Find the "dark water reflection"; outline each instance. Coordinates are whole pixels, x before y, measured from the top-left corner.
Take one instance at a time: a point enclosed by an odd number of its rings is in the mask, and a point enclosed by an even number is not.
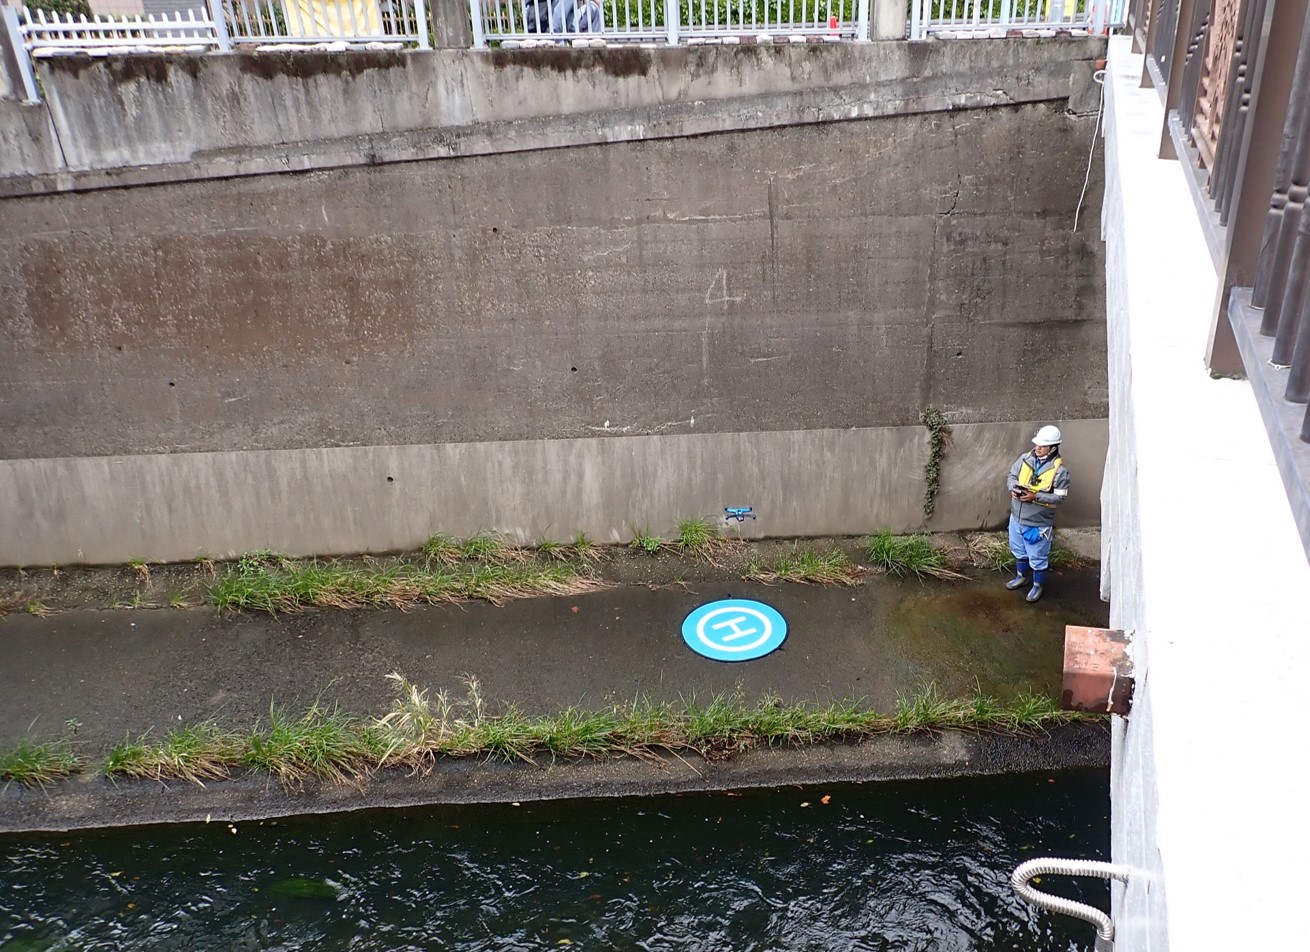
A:
[[[832,786],[636,799],[434,808],[237,824],[235,834],[224,824],[0,838],[0,949],[534,950],[539,949],[658,950],[1090,950],[1092,927],[1030,909],[1012,896],[1007,877],[1018,862],[1041,854],[1105,859],[1109,841],[1108,778],[1103,771],[999,778]],[[1104,883],[1043,884],[1106,908]]]

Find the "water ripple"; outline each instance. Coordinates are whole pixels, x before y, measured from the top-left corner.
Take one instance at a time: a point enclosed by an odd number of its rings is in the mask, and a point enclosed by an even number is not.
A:
[[[506,952],[564,948],[615,950],[954,952],[1046,948],[1089,950],[1091,928],[1033,910],[1019,902],[1008,886],[1008,874],[1020,860],[1043,853],[1104,858],[1108,843],[1107,778],[1100,772],[1060,775],[857,785],[622,800],[382,811],[241,825],[237,836],[220,824],[0,838],[0,948],[79,950],[298,950]],[[1068,895],[1105,906],[1105,884],[1073,882]]]

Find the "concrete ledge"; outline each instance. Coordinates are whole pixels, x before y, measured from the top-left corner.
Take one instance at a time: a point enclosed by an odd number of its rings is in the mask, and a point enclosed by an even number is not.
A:
[[[1275,340],[1260,334],[1261,311],[1251,306],[1251,288],[1237,288],[1231,294],[1228,316],[1274,455],[1306,554],[1310,559],[1310,445],[1299,439],[1307,407],[1288,402],[1284,397],[1287,370],[1274,367],[1270,361]]]
[[[0,833],[51,831],[180,822],[241,821],[274,817],[450,803],[485,803],[609,796],[623,796],[853,781],[921,779],[1107,766],[1110,736],[1102,724],[1059,726],[1047,733],[1024,737],[954,733],[905,737],[887,736],[852,745],[831,745],[795,750],[756,750],[729,761],[715,763],[671,758],[662,766],[629,759],[551,763],[539,767],[449,760],[425,777],[387,770],[360,787],[317,787],[289,794],[264,775],[250,775],[201,787],[179,784],[168,787],[152,782],[116,782],[95,776],[62,783],[42,792],[11,785],[0,792]]]
[[[492,529],[527,544],[545,538],[569,539],[582,530],[598,541],[628,541],[638,528],[667,533],[684,517],[721,515],[725,506],[753,506],[759,518],[740,527],[745,537],[851,535],[878,530],[909,531],[924,526],[922,477],[930,443],[923,427],[875,428],[592,438],[0,461],[0,565],[117,564],[135,557],[177,562],[204,554],[219,557],[267,548],[293,555],[335,554],[415,549],[435,531],[465,536]],[[1000,526],[1009,516],[1003,480],[1014,458],[1026,447],[1037,422],[956,425],[942,471],[942,489],[929,528],[943,531]],[[1062,515],[1062,526],[1098,525],[1097,500],[1106,442],[1105,420],[1057,421],[1066,434],[1065,456],[1075,480],[1075,493]]]

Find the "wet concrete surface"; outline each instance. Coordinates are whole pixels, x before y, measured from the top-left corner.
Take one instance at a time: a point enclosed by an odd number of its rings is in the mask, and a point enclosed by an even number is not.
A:
[[[1046,599],[1034,606],[1001,587],[1005,577],[990,573],[970,582],[898,581],[873,576],[857,587],[772,586],[717,580],[654,588],[631,584],[584,596],[522,600],[500,607],[479,603],[398,611],[325,611],[278,617],[197,610],[67,611],[45,618],[14,614],[0,618],[0,750],[28,735],[40,739],[61,734],[67,721],[79,722],[76,739],[93,757],[123,738],[213,717],[237,728],[255,725],[274,702],[294,710],[321,698],[357,715],[385,713],[392,700],[389,672],[399,672],[420,686],[464,696],[460,675],[476,675],[492,708],[512,703],[525,713],[547,713],[572,704],[593,708],[642,696],[673,701],[739,690],[749,701],[771,693],[791,702],[856,697],[868,708],[891,711],[898,697],[931,679],[948,696],[968,695],[976,686],[1003,699],[1023,690],[1058,695],[1065,624],[1106,625],[1109,608],[1098,600],[1096,569],[1057,572]],[[681,620],[700,603],[729,596],[762,599],[788,619],[790,633],[782,649],[757,661],[725,665],[691,653],[680,637]]]
[[[1095,568],[1055,572],[1047,599],[1033,606],[1003,588],[1004,576],[989,572],[972,581],[901,580],[869,575],[855,588],[748,584],[709,570],[680,584],[633,581],[586,596],[385,611],[315,611],[279,617],[198,610],[67,610],[45,618],[14,614],[0,618],[0,750],[27,736],[40,740],[60,735],[75,721],[75,742],[92,769],[43,790],[0,786],[0,832],[269,817],[407,805],[629,795],[843,780],[903,779],[1107,765],[1109,736],[1102,724],[1077,724],[1023,736],[951,732],[870,738],[859,743],[751,751],[722,763],[671,754],[660,762],[626,758],[513,764],[447,760],[425,775],[384,769],[355,786],[315,785],[288,791],[267,775],[248,772],[205,786],[105,779],[93,769],[113,743],[149,732],[158,737],[179,724],[214,718],[235,729],[255,727],[274,702],[295,711],[319,699],[356,715],[385,714],[394,696],[385,675],[396,671],[423,687],[463,697],[462,675],[475,675],[492,712],[510,703],[529,715],[645,697],[675,702],[736,691],[749,702],[771,693],[791,702],[856,697],[866,708],[893,711],[897,698],[932,680],[945,696],[966,696],[977,687],[1002,699],[1019,692],[1058,693],[1065,624],[1105,625]],[[776,607],[789,621],[789,637],[781,649],[760,660],[726,665],[697,656],[681,641],[680,622],[698,604],[728,596],[756,598]]]

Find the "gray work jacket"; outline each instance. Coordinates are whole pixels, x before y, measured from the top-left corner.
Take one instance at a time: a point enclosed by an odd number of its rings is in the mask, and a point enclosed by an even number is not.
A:
[[[1067,500],[1070,483],[1069,470],[1060,459],[1058,450],[1044,462],[1032,452],[1021,455],[1012,465],[1007,481],[1007,488],[1011,493],[1011,514],[1021,526],[1054,526],[1056,508]],[[1019,476],[1025,462],[1031,467],[1034,481],[1053,466],[1058,459],[1061,464],[1055,474],[1050,492],[1038,492],[1034,502],[1021,502],[1012,495],[1019,484]]]

